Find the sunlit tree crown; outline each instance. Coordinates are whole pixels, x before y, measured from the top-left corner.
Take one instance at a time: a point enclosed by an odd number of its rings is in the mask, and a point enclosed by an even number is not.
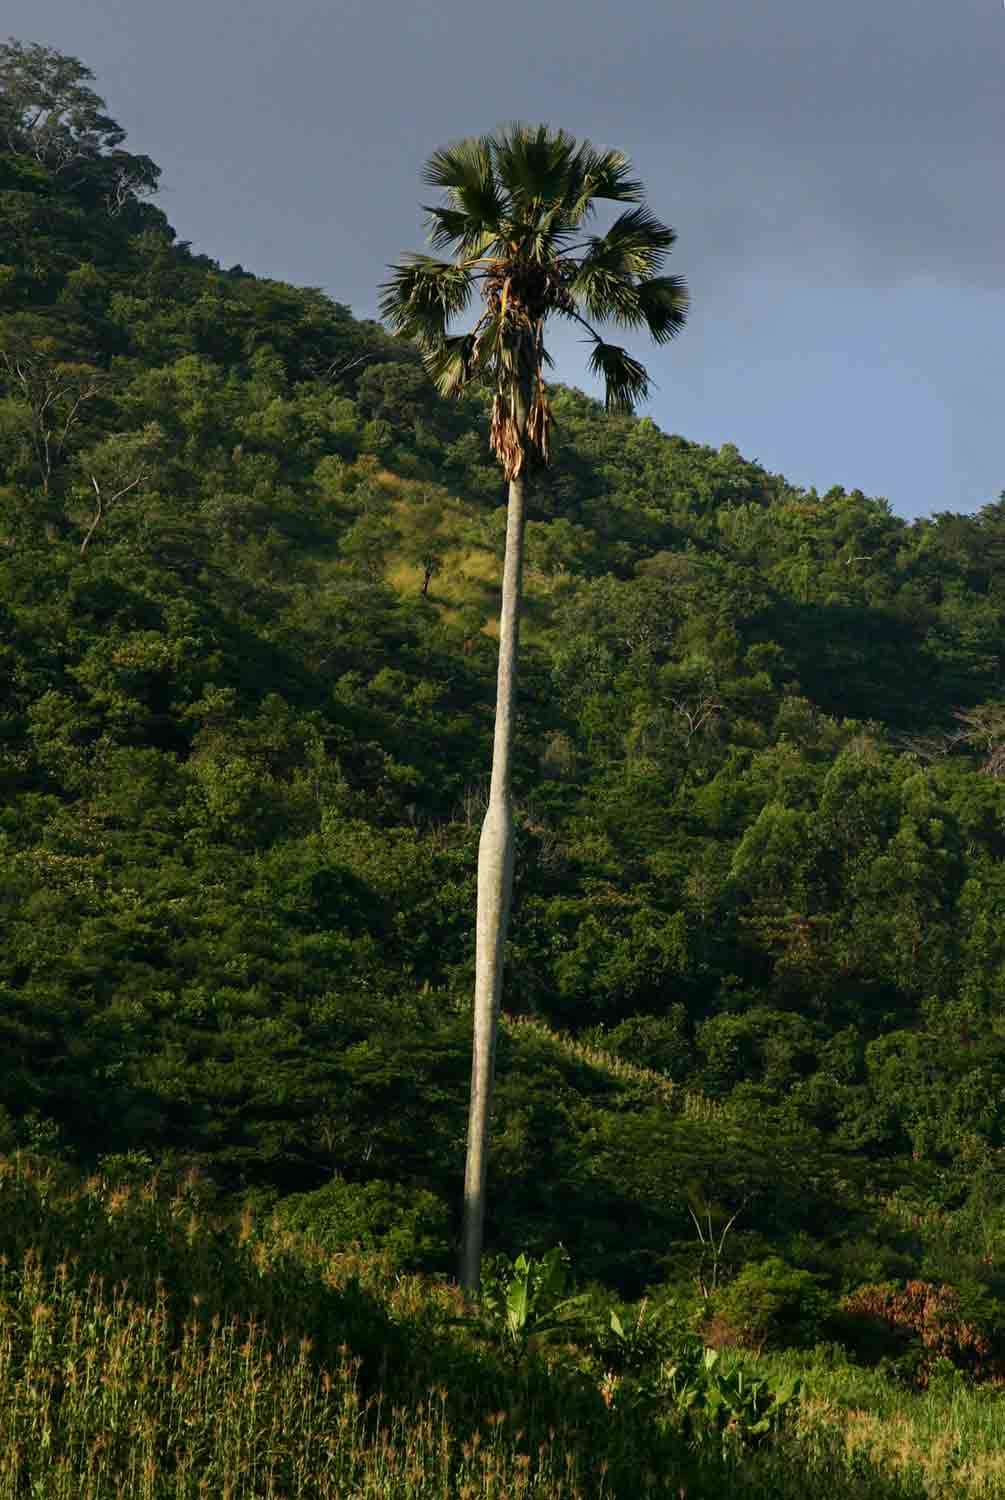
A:
[[[620,345],[606,341],[593,325],[606,323],[647,331],[658,344],[670,340],[685,323],[688,300],[683,278],[661,274],[676,234],[649,211],[627,158],[620,151],[600,149],[548,127],[515,124],[490,135],[467,138],[435,151],[425,166],[424,181],[442,192],[442,203],[427,208],[432,248],[451,252],[451,260],[413,252],[395,264],[382,290],[381,314],[397,332],[419,343],[432,378],[446,396],[479,379],[495,390],[491,443],[508,479],[517,475],[530,460],[547,463],[550,418],[543,376],[550,361],[544,342],[546,320],[553,315],[581,324],[593,345],[588,368],[604,380],[608,410],[630,410],[650,392],[646,368]],[[601,235],[587,233],[589,222],[601,201],[630,204]],[[450,331],[478,291],[482,306],[477,322],[466,334]],[[525,428],[516,419],[520,389],[530,393]]]

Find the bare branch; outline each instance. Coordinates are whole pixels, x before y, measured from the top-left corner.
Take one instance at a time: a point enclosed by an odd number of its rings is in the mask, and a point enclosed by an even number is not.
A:
[[[718,718],[723,708],[721,700],[710,694],[700,694],[692,699],[679,698],[670,700],[674,711],[684,722],[687,727],[686,738],[687,744],[708,725]]]
[[[957,734],[965,743],[983,752],[985,758],[981,769],[996,779],[1005,778],[1005,703],[991,702],[978,705],[971,709],[956,709],[953,715],[963,728]]]
[[[380,353],[372,352],[367,352],[353,358],[345,359],[340,364],[337,360],[332,362],[324,372],[324,378],[330,380],[337,379],[369,360],[383,357]]]
[[[93,370],[61,364],[36,353],[0,348],[0,367],[16,387],[32,414],[31,442],[39,468],[44,495],[49,496],[53,472],[57,462],[65,457],[71,433],[80,420],[84,405],[99,394],[102,382],[101,374]]]
[[[121,497],[133,490],[146,476],[147,471],[144,467],[128,484],[123,486],[105,501],[102,495],[101,487],[96,476],[92,474],[90,478],[96,497],[96,507],[94,516],[80,547],[80,555],[83,556],[90,541],[102,519]]]

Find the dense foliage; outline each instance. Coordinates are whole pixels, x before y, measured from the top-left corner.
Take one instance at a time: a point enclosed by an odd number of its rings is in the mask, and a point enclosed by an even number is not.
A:
[[[108,1152],[187,1163],[329,1235],[390,1244],[404,1265],[451,1265],[468,1083],[475,843],[489,757],[503,492],[489,449],[489,407],[477,390],[448,406],[409,348],[324,295],[219,267],[180,241],[144,194],[157,172],[79,90],[41,143],[26,134],[32,80],[53,58],[3,50],[0,213],[0,1033],[5,1144],[45,1145],[87,1165]],[[554,465],[532,483],[526,642],[518,743],[519,847],[491,1172],[489,1244],[512,1254],[564,1242],[580,1272],[634,1294],[673,1279],[714,1293],[745,1265],[777,1290],[806,1273],[833,1298],[907,1278],[954,1286],[981,1327],[996,1332],[1003,1274],[1005,895],[1005,501],[909,523],[858,491],[805,492],[725,447],[715,452],[556,386]]]

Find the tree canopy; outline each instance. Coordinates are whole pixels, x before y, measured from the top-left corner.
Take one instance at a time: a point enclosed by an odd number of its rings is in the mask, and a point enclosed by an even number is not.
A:
[[[120,150],[127,133],[105,111],[105,102],[89,85],[94,73],[77,59],[40,44],[24,44],[12,39],[0,46],[0,143],[15,161],[28,162],[48,170],[61,185],[78,190],[84,183],[103,191],[106,210],[117,213],[137,195],[155,191],[160,171],[149,158]]]

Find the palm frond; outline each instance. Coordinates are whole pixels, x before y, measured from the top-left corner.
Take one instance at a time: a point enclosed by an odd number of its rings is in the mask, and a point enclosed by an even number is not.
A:
[[[416,341],[430,349],[444,339],[449,321],[467,308],[472,292],[472,275],[466,268],[419,254],[413,254],[391,266],[392,277],[381,286],[380,313],[396,333]]]
[[[435,347],[424,353],[424,363],[428,373],[442,395],[448,398],[457,396],[465,385],[472,379],[476,371],[475,338],[473,333],[457,336],[445,336]]]
[[[568,164],[566,186],[561,206],[564,224],[571,230],[579,226],[595,212],[596,202],[602,200],[638,203],[643,197],[643,184],[630,176],[631,166],[627,157],[619,151],[596,148],[590,141],[584,141],[577,147]]]
[[[550,461],[550,437],[553,424],[553,415],[544,382],[539,378],[536,382],[533,396],[527,417],[526,432],[527,443],[538,464],[543,467],[547,467]]]
[[[640,281],[612,272],[601,266],[583,265],[570,287],[573,297],[598,322],[612,322],[624,327],[646,329],[658,345],[667,342],[685,327],[689,303],[686,283],[682,277],[658,277]]]
[[[423,181],[446,192],[450,206],[463,212],[483,227],[498,222],[505,212],[506,204],[495,176],[490,137],[465,138],[438,149],[429,157],[423,172]]]
[[[508,243],[515,248],[516,255],[544,267],[561,256],[563,252],[562,240],[568,236],[559,207],[553,212],[536,213],[532,211],[520,218],[513,219],[507,227]]]
[[[611,412],[631,412],[639,401],[646,399],[650,391],[651,383],[645,367],[624,349],[597,339],[588,362],[591,373],[604,379],[606,409]]]
[[[479,366],[484,369],[493,365],[500,361],[503,351],[502,347],[505,329],[505,319],[501,311],[484,315],[474,333],[473,355]]]
[[[689,307],[689,295],[685,279],[677,276],[652,278],[638,283],[635,289],[646,327],[657,344],[665,343],[677,335],[685,325]]]
[[[597,148],[588,141],[581,144],[575,160],[575,168],[582,182],[581,198],[621,202],[641,202],[644,190],[641,181],[631,176],[631,163],[625,154],[617,150]],[[590,211],[584,202],[577,223]]]
[[[569,196],[562,200],[557,201],[538,215],[537,226],[540,233],[547,235],[556,252],[561,254],[561,242],[571,237],[579,221],[571,217],[570,203],[578,190],[577,184],[572,183]]]
[[[642,277],[652,277],[659,271],[676,239],[676,232],[656,218],[643,204],[621,214],[611,225],[604,235],[591,238],[582,264],[601,266],[618,273]]]
[[[533,127],[517,121],[499,131],[490,139],[496,176],[515,206],[526,212],[533,203],[546,208],[565,199],[568,188],[569,168],[576,151],[574,139],[562,130],[554,131],[544,124]]]
[[[452,250],[465,259],[476,259],[499,245],[499,226],[486,224],[459,208],[426,205],[426,210],[430,242],[436,250]]]
[[[626,327],[642,327],[645,319],[633,279],[603,266],[583,263],[569,286],[569,290],[576,303],[585,309],[591,317],[599,321],[612,321]]]

